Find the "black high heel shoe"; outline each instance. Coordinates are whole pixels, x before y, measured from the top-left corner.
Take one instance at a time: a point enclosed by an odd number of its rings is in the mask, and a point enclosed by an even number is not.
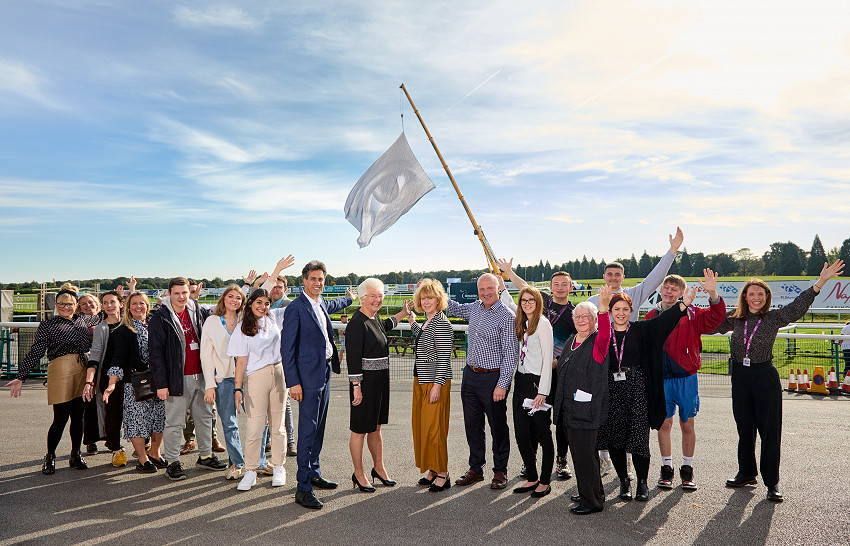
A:
[[[81,470],[88,469],[87,463],[83,457],[81,451],[72,451],[69,460],[69,467]]]
[[[424,486],[430,486],[437,479],[438,475],[436,472],[433,477],[429,479],[425,477],[424,476],[419,479],[418,484]],[[434,471],[429,470],[429,472],[433,472]]]
[[[444,477],[437,475],[435,478],[434,483],[431,484],[428,489],[432,492],[441,492],[451,487],[451,482],[450,477],[447,472],[447,475],[445,476],[443,485],[436,485],[436,479]]]
[[[55,453],[47,453],[44,458],[44,461],[42,469],[42,473],[46,475],[50,475],[55,473]]]
[[[367,486],[361,485],[357,479],[355,474],[352,474],[352,479],[353,487],[359,488],[359,492],[370,493],[377,491],[374,486],[368,485]]]
[[[376,471],[374,466],[371,471],[371,477],[379,480],[382,484],[382,485],[391,487],[396,485],[397,483],[395,480],[385,479],[379,475]]]

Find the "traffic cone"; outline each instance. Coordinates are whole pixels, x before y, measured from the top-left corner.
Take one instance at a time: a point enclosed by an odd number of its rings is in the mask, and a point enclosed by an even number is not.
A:
[[[834,367],[831,367],[828,378],[827,383],[827,387],[832,394],[836,392],[841,389],[837,380],[837,375]]]
[[[812,382],[807,389],[807,393],[814,394],[826,395],[830,394],[826,386],[826,381],[824,375],[824,370],[822,366],[815,366],[813,369]]]
[[[844,394],[846,394],[850,395],[850,374],[845,374],[844,380],[840,390],[842,390]]]
[[[798,388],[796,376],[792,368],[789,374],[788,385],[786,390],[789,392],[795,392]]]
[[[807,369],[804,369],[803,373],[798,380],[798,392],[806,392],[808,388],[808,374]],[[798,370],[798,376],[799,374],[799,368]]]

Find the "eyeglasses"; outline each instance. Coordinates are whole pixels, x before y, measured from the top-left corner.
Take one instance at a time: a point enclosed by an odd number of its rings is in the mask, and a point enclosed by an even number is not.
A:
[[[578,322],[587,320],[588,321],[592,320],[592,315],[582,314],[578,314],[574,316],[574,321]]]
[[[56,306],[65,308],[74,307],[78,304],[74,303],[57,303]]]
[[[524,298],[519,301],[523,304],[535,303],[535,300],[533,299],[528,299]]]

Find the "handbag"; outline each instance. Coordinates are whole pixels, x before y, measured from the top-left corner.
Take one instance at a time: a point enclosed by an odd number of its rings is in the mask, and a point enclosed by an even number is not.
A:
[[[150,399],[156,396],[156,391],[153,385],[152,376],[150,369],[142,371],[134,371],[131,375],[131,381],[136,402],[139,402]]]

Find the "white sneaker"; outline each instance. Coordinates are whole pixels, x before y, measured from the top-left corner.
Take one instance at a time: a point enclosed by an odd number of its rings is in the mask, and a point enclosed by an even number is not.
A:
[[[272,487],[278,487],[286,485],[286,469],[282,466],[274,466],[272,481]]]
[[[247,491],[251,489],[256,483],[257,479],[257,471],[248,470],[238,485],[237,490],[243,491]]]
[[[600,460],[600,476],[605,476],[614,469],[613,463],[611,459],[602,457]]]
[[[627,462],[627,473],[628,477],[632,480],[636,480],[636,475],[632,459],[628,459]]]
[[[235,480],[239,478],[242,474],[242,468],[234,465],[231,465],[228,470],[226,476],[226,480]]]

